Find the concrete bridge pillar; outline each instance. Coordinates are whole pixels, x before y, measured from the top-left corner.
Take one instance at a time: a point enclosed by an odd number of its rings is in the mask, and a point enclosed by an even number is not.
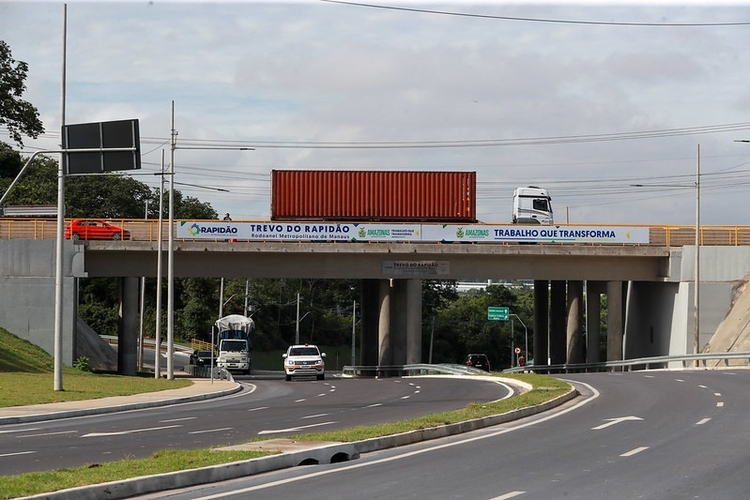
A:
[[[120,278],[120,300],[118,342],[118,374],[132,376],[137,375],[137,345],[138,341],[139,283],[139,278],[131,277]]]
[[[539,365],[545,365],[549,363],[548,340],[549,316],[549,281],[545,280],[534,280],[534,318],[533,341],[533,354],[534,364]]]
[[[379,289],[381,280],[373,279],[363,279],[361,286],[361,325],[360,358],[356,364],[364,366],[376,366],[378,363],[378,321],[380,308],[379,305]]]
[[[382,366],[418,363],[422,361],[421,305],[421,280],[417,279],[399,280],[390,279],[362,281],[362,366]]]
[[[582,328],[583,314],[583,281],[568,281],[567,300],[567,329],[566,333],[567,341],[567,363],[575,364],[584,362],[585,357],[583,332]]]
[[[601,349],[600,345],[601,327],[601,320],[600,316],[601,304],[601,295],[606,292],[606,282],[588,281],[586,283],[586,363],[595,363],[601,361]]]
[[[607,283],[607,361],[623,360],[624,316],[624,296],[623,289],[624,283],[620,281],[611,281]]]
[[[549,327],[549,347],[551,364],[564,364],[566,361],[567,348],[566,321],[566,281],[552,281],[550,288],[550,304]]]

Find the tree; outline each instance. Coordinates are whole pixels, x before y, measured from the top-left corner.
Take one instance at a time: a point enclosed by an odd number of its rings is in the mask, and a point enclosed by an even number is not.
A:
[[[25,82],[28,70],[28,64],[22,61],[17,61],[12,58],[10,47],[4,41],[0,40],[0,124],[6,126],[13,140],[23,147],[22,134],[35,138],[45,131],[37,110],[32,104],[20,98],[26,89]]]

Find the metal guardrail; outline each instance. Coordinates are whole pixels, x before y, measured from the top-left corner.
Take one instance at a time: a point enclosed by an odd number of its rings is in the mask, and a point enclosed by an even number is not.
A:
[[[351,376],[374,377],[382,378],[403,376],[424,375],[437,373],[455,375],[472,375],[485,374],[488,372],[471,367],[455,364],[409,364],[407,365],[373,366],[344,366],[342,369],[342,375]]]
[[[729,366],[729,360],[734,359],[744,360],[750,367],[750,352],[744,352],[707,353],[645,357],[622,360],[591,363],[544,365],[531,365],[503,370],[502,373],[519,373],[526,372],[549,373],[559,373],[613,371],[632,371],[642,369],[660,369],[667,368],[670,363],[682,363],[682,368],[689,368],[691,363],[699,362],[699,366],[707,367],[706,361],[712,360],[723,361],[725,366]],[[407,365],[371,366],[344,366],[341,374],[347,376],[376,377],[380,378],[432,374],[469,375],[487,374],[483,370],[456,364],[411,364]]]
[[[503,373],[538,372],[543,373],[559,373],[609,371],[631,371],[641,369],[647,369],[667,368],[670,363],[682,363],[682,368],[688,368],[691,363],[698,366],[707,367],[706,361],[712,360],[723,361],[725,366],[729,366],[729,359],[736,359],[745,360],[750,367],[750,352],[744,351],[742,352],[704,353],[681,355],[672,355],[635,358],[631,359],[591,363],[563,364],[551,365],[531,365],[503,370]]]

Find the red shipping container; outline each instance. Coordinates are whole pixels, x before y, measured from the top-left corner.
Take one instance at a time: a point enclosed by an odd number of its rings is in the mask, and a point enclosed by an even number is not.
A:
[[[404,171],[351,171],[329,170],[272,170],[271,216],[272,220],[298,220],[423,222],[476,222],[476,172]]]

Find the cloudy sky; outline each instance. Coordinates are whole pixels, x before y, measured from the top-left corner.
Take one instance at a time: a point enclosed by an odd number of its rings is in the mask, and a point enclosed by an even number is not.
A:
[[[365,4],[314,1],[276,2],[69,1],[67,8],[67,124],[139,118],[144,166],[137,179],[157,187],[163,151],[168,161],[172,101],[178,135],[175,162],[177,189],[239,219],[267,219],[270,215],[270,171],[274,169],[439,170],[477,171],[477,214],[485,222],[509,223],[513,188],[532,184],[549,188],[557,222],[592,224],[695,224],[696,166],[700,144],[701,223],[709,224],[750,224],[750,144],[734,142],[750,136],[750,2],[560,2],[377,2]],[[56,148],[60,136],[63,8],[62,2],[2,1],[0,5],[0,38],[10,45],[13,58],[29,64],[26,99],[38,108],[47,132],[37,140],[26,140],[24,152]],[[255,147],[249,151],[184,148]],[[6,131],[0,128],[0,141],[11,142]]]

